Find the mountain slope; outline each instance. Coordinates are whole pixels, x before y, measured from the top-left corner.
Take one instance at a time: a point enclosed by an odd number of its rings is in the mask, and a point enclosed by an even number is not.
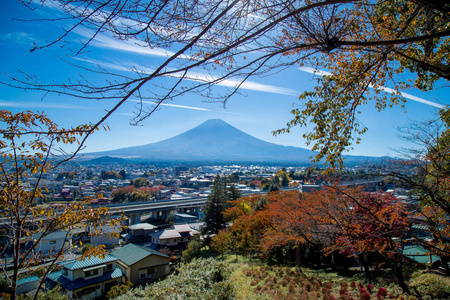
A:
[[[174,137],[162,141],[140,146],[131,147],[97,153],[92,153],[85,155],[91,157],[102,156],[106,155],[127,158],[152,161],[205,161],[228,162],[234,161],[239,162],[290,162],[309,163],[309,157],[314,155],[314,152],[301,148],[279,145],[263,141],[243,132],[223,121],[219,119],[211,119],[194,128]]]

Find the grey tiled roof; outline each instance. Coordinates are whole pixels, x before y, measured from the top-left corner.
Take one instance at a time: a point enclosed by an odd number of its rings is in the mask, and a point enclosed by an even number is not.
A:
[[[170,257],[157,251],[149,248],[133,244],[128,244],[123,247],[112,252],[111,255],[112,255],[120,259],[124,263],[128,266],[130,266],[151,255],[155,255],[165,257]]]

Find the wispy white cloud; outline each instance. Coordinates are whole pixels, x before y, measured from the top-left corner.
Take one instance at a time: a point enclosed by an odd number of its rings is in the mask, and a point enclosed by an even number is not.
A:
[[[440,109],[445,107],[445,105],[444,105],[424,99],[404,92],[400,92],[400,95],[407,99],[424,104],[439,108]],[[302,71],[314,74],[320,76],[331,75],[331,72],[320,70],[315,69],[310,67],[300,67],[299,69]],[[378,90],[393,94],[397,92],[394,89],[382,86],[383,87],[377,87]],[[374,89],[373,84],[369,86]]]
[[[287,88],[285,88],[272,85],[263,84],[252,81],[247,81],[241,84],[241,81],[234,79],[226,79],[215,82],[214,85],[232,88],[236,87],[240,84],[240,89],[248,90],[292,96],[296,96],[300,92]],[[149,74],[153,72],[154,69],[131,63],[130,62],[130,67],[126,67],[118,63],[110,63],[102,61],[89,59],[77,58],[76,59],[107,68],[119,71],[123,71],[132,72],[136,71]],[[220,78],[209,74],[190,71],[187,75],[183,76],[185,80],[199,82],[212,82]],[[184,75],[181,71],[177,73],[172,73],[166,77],[180,78]]]
[[[415,96],[404,92],[400,92],[401,96],[410,100],[414,101],[428,105],[441,109],[445,107],[446,106],[435,102],[434,102],[421,98]],[[393,89],[386,87],[380,87],[379,90],[389,93],[395,93],[397,92]],[[372,86],[371,86],[372,88],[374,87]]]
[[[146,55],[160,57],[169,57],[174,56],[175,52],[157,47],[153,48],[141,41],[135,40],[119,40],[108,36],[104,34],[98,34],[95,38],[91,43],[91,46],[105,49],[109,49],[142,55]],[[88,30],[82,29],[77,29],[75,32],[80,35],[87,38],[91,38],[94,33]],[[184,59],[191,59],[191,57],[187,55],[180,55],[179,58]]]
[[[208,109],[197,107],[183,105],[166,103],[162,103],[159,105],[164,106],[173,107],[187,109],[205,111],[211,111]],[[152,101],[138,100],[133,100],[135,99],[129,101],[136,102],[140,102],[148,104],[156,105],[157,103]]]
[[[272,85],[258,83],[253,81],[246,81],[243,83],[237,79],[226,79],[215,82],[214,84],[217,85],[232,88],[236,88],[238,85],[240,89],[256,91],[268,93],[280,94],[284,95],[295,96],[299,94],[297,91],[287,88],[280,87]],[[195,72],[190,72],[186,75],[186,79],[188,80],[200,82],[212,82],[219,79],[219,77],[216,77],[210,74],[199,73]],[[182,73],[175,73],[172,77],[180,78],[182,75]]]
[[[8,32],[10,33],[5,33],[0,35],[0,39],[19,44],[26,44],[30,45],[30,50],[32,47],[33,43],[36,43],[40,41],[32,34],[27,33],[23,32]]]
[[[329,72],[312,68],[310,67],[300,67],[299,69],[302,71],[309,73],[310,73],[321,76],[330,75],[333,73]]]
[[[91,109],[93,108],[82,106],[73,105],[67,104],[54,103],[44,102],[18,102],[14,101],[14,102],[2,100],[0,100],[0,105],[1,107],[22,108],[48,108],[69,109]]]

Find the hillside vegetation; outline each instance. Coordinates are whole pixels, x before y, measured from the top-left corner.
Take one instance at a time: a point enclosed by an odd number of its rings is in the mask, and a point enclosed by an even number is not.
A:
[[[347,300],[354,299],[368,300],[373,299],[447,299],[450,295],[450,278],[422,271],[415,272],[409,281],[410,286],[414,286],[420,295],[403,294],[401,288],[395,284],[389,283],[383,275],[375,279],[373,284],[366,284],[359,272],[341,274],[327,270],[320,270],[282,265],[270,265],[259,260],[241,256],[226,255],[222,258],[199,258],[183,264],[171,275],[162,281],[142,287],[133,289],[118,298],[123,300],[140,299],[159,299],[163,300],[182,299],[197,299],[218,300],[239,299],[237,300],[260,299],[322,299],[326,300],[339,299]],[[203,254],[209,255],[212,253],[208,252]]]

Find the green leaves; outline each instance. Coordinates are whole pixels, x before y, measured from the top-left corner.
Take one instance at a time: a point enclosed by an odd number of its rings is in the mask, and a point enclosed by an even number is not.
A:
[[[397,1],[389,0],[368,4],[361,3],[345,7],[331,6],[317,8],[315,13],[309,12],[290,24],[290,30],[284,31],[278,42],[281,46],[291,45],[295,41],[306,41],[310,39],[319,43],[320,53],[306,58],[299,63],[320,70],[325,70],[327,75],[317,76],[318,85],[311,91],[304,92],[299,97],[301,108],[290,111],[293,117],[284,128],[274,131],[273,134],[289,133],[291,128],[295,126],[303,127],[312,124],[313,128],[302,136],[318,153],[313,161],[328,163],[333,167],[342,166],[343,160],[340,154],[351,149],[352,145],[361,141],[359,136],[368,131],[357,118],[360,105],[372,104],[379,111],[405,102],[400,92],[411,87],[397,75],[407,71],[416,73],[415,87],[424,90],[432,89],[440,77],[448,80],[450,40],[446,37],[450,34],[450,19],[448,15],[448,7],[426,5],[419,1]],[[350,25],[342,27],[338,20],[351,20]],[[384,93],[384,86],[392,87],[394,93]]]

